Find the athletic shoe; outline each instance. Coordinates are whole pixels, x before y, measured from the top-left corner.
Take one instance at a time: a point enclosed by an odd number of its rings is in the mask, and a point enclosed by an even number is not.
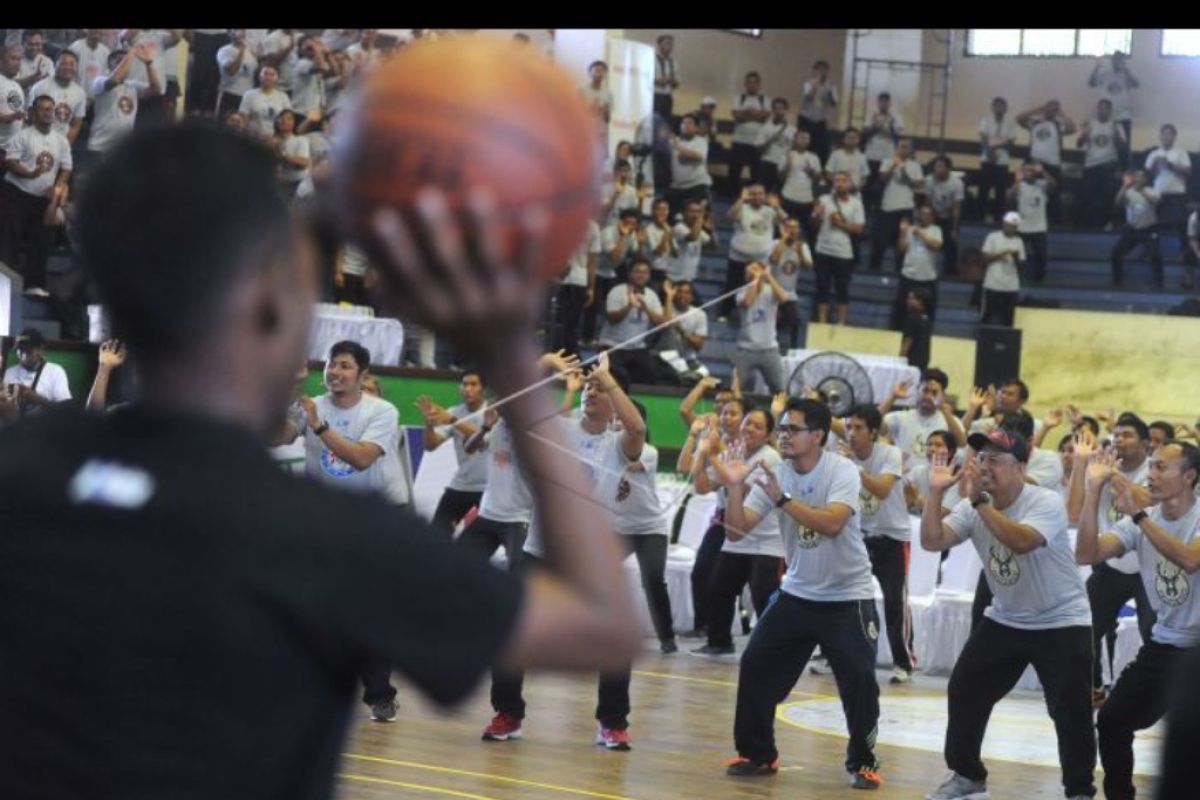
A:
[[[680,634],[680,637],[686,639],[700,639],[707,638],[707,634],[705,630],[700,628],[697,628]]]
[[[913,682],[913,672],[897,667],[893,671],[891,678],[889,679],[889,683],[893,685],[910,684]]]
[[[1107,686],[1092,690],[1092,705],[1094,710],[1098,710],[1107,702],[1110,690]]]
[[[864,766],[850,776],[850,784],[853,789],[874,790],[883,785],[884,781],[878,771],[878,764],[868,766]]]
[[[736,648],[732,645],[721,647],[706,644],[704,646],[690,650],[691,655],[715,657],[718,656],[732,655],[736,653]]]
[[[495,715],[482,734],[482,739],[486,741],[496,741],[519,740],[522,735],[521,720],[508,714],[501,712]]]
[[[48,298],[51,296],[47,290],[41,287],[31,287],[24,291],[25,295],[38,298]]]
[[[984,781],[974,781],[956,773],[952,772],[944,782],[934,791],[926,795],[926,800],[986,800],[990,797]]]
[[[780,762],[778,758],[769,763],[758,763],[746,758],[739,757],[730,760],[727,765],[726,775],[737,777],[757,777],[773,775],[778,772]]]
[[[398,704],[394,698],[378,702],[371,705],[371,719],[374,721],[387,723],[394,722],[397,716],[398,708]]]
[[[631,750],[631,740],[627,729],[612,729],[599,726],[596,738],[596,744],[603,746],[608,750],[623,751],[627,751]]]
[[[828,675],[832,674],[832,670],[826,658],[822,656],[814,656],[809,663],[809,670],[812,675]]]
[[[660,641],[660,651],[664,654],[673,654],[678,652],[678,646],[675,639],[671,638],[672,639],[665,639]]]

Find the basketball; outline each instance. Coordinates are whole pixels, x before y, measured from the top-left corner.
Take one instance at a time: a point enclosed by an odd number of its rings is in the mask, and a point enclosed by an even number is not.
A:
[[[351,107],[334,152],[333,179],[338,207],[353,235],[363,236],[375,209],[388,206],[404,213],[424,186],[441,189],[454,210],[462,209],[473,187],[487,187],[496,200],[502,222],[502,254],[515,260],[522,213],[539,205],[549,213],[549,225],[539,251],[538,273],[548,279],[560,273],[582,240],[599,201],[595,122],[568,75],[541,55],[487,34],[409,45],[367,79]]]

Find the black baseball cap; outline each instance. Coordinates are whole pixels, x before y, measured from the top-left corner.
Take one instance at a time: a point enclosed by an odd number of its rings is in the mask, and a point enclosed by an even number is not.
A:
[[[40,347],[45,346],[45,340],[41,332],[35,328],[25,328],[19,335],[15,344],[15,349],[21,352]]]
[[[1025,438],[1020,434],[1008,429],[995,428],[987,433],[973,433],[968,438],[968,443],[971,448],[981,453],[986,447],[992,450],[1012,454],[1020,463],[1027,463],[1029,456],[1029,447]]]

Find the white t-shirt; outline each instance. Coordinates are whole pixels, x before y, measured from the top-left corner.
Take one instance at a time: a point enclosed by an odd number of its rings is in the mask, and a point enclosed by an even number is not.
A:
[[[864,186],[869,178],[870,170],[865,154],[857,149],[851,153],[840,148],[833,151],[828,158],[824,171],[829,174],[831,179],[840,171],[848,172],[851,180],[852,190],[856,190]]]
[[[697,307],[691,306],[685,311],[675,310],[674,320],[683,331],[691,335],[708,336],[708,318],[705,312]],[[667,330],[663,343],[659,346],[658,350],[676,349],[684,360],[691,361],[699,358],[699,351],[693,348],[676,331],[674,326]]]
[[[753,303],[747,308],[740,305],[750,291],[752,284],[747,284],[740,289],[735,296],[740,309],[740,323],[737,340],[737,349],[759,351],[777,351],[778,347],[776,328],[776,313],[780,303],[769,285],[765,280]]]
[[[896,480],[889,494],[881,500],[863,485],[859,493],[861,518],[860,525],[865,536],[884,536],[901,541],[909,541],[911,537],[911,528],[904,498],[902,475],[903,471],[901,451],[896,446],[876,442],[867,458],[859,460],[856,455],[849,460],[870,476],[894,475]]]
[[[1007,518],[1037,531],[1045,539],[1045,544],[1027,553],[1017,554],[1001,543],[984,524],[979,514],[966,499],[959,502],[943,522],[962,542],[971,541],[983,562],[986,580],[994,596],[984,615],[998,623],[1018,629],[1037,630],[1091,625],[1091,611],[1083,581],[1074,559],[1074,550],[1069,534],[1066,508],[1058,492],[1024,484],[1015,502],[1000,511]]]
[[[894,156],[896,143],[904,129],[902,120],[893,113],[883,114],[876,112],[872,118],[870,126],[875,129],[866,143],[864,154],[869,161],[887,162]]]
[[[24,91],[19,84],[3,75],[0,75],[0,106],[6,114],[25,110],[25,96]],[[6,123],[0,123],[0,149],[6,149],[9,142],[23,128],[23,122],[18,120]]]
[[[42,75],[48,77],[52,77],[55,70],[53,61],[44,53],[40,53],[35,58],[30,59],[22,55],[18,72],[16,78],[18,80],[26,78],[32,75]]]
[[[55,79],[51,77],[34,84],[26,100],[31,108],[37,97],[45,95],[53,98],[55,103],[53,129],[66,136],[73,121],[78,118],[82,120],[86,116],[87,106],[87,93],[76,83],[72,82],[62,87]]]
[[[226,70],[237,59],[238,49],[234,44],[228,44],[219,49],[216,56],[220,75],[219,90],[224,93],[243,96],[254,87],[254,77],[258,67],[258,61],[252,53],[248,43],[237,72],[231,74]]]
[[[1030,451],[1029,460],[1026,466],[1026,474],[1038,487],[1054,490],[1061,485],[1064,475],[1064,469],[1060,458],[1057,453],[1040,448],[1034,448]]]
[[[881,209],[890,212],[914,209],[914,189],[922,186],[923,174],[920,164],[914,159],[909,158],[895,171],[889,171],[886,175],[882,172],[889,167],[891,162],[887,162],[881,166],[881,178],[884,182],[884,189],[882,194]]]
[[[782,197],[791,202],[803,204],[813,203],[813,179],[807,170],[811,170],[816,173],[819,179],[821,168],[819,157],[810,151],[800,152],[792,149],[787,154],[786,162],[789,166],[786,178],[781,190]]]
[[[962,202],[965,198],[965,187],[963,181],[958,177],[952,174],[944,181],[938,181],[933,174],[925,177],[925,192],[933,209],[936,218],[949,219],[953,217],[955,204]]]
[[[815,508],[824,508],[837,504],[848,507],[852,513],[840,532],[831,538],[801,526],[786,510],[777,509],[764,490],[756,485],[746,498],[745,507],[764,517],[771,515],[778,520],[786,551],[787,571],[781,585],[782,590],[797,597],[814,601],[837,602],[873,599],[874,593],[871,565],[860,526],[859,494],[862,486],[858,468],[852,462],[836,453],[824,451],[812,471],[805,474],[797,473],[791,461],[782,461],[773,469],[780,487],[795,500]]]
[[[812,254],[807,242],[799,241],[799,250],[795,244],[784,249],[777,260],[768,258],[771,273],[792,300],[798,299],[797,288],[799,274],[804,264],[813,265]],[[776,249],[779,244],[779,239],[771,243],[770,255],[774,255]]]
[[[1097,120],[1089,120],[1088,125],[1088,131],[1085,137],[1085,167],[1092,167],[1116,163],[1119,159],[1118,143],[1124,143],[1124,128],[1111,118],[1108,122],[1101,122]]]
[[[660,300],[650,288],[646,287],[641,294],[646,308],[633,308],[620,322],[613,324],[606,319],[600,343],[610,346],[620,345],[632,338],[649,330],[652,326],[648,310],[660,315],[663,310]],[[612,288],[606,299],[606,310],[610,312],[620,311],[628,305],[630,286],[627,282]],[[631,343],[622,345],[621,349],[630,350],[640,350],[648,347],[645,337]]]
[[[666,268],[667,276],[674,282],[693,281],[698,273],[698,269],[702,254],[703,247],[709,243],[711,239],[707,231],[701,230],[699,238],[695,240],[690,239],[691,229],[680,221],[674,226],[673,233],[675,237],[678,256],[667,263]]]
[[[837,105],[837,89],[828,79],[823,89],[815,80],[807,80],[803,87],[801,107],[800,112],[803,117],[814,122],[823,122],[827,121],[830,109]]]
[[[1018,233],[1044,233],[1048,231],[1047,213],[1048,191],[1046,180],[1040,178],[1033,181],[1020,180],[1017,184],[1017,210],[1021,217],[1018,227]]]
[[[367,469],[359,471],[335,455],[312,429],[305,425],[305,452],[306,474],[324,483],[357,492],[377,492],[398,503],[406,503],[408,499],[404,484],[398,444],[399,418],[397,408],[385,400],[364,394],[355,406],[345,409],[335,406],[329,394],[314,398],[319,418],[338,434],[356,444],[372,443],[384,451]]]
[[[464,444],[466,437],[452,424],[438,429],[438,433],[452,440],[458,466],[456,473],[448,484],[448,488],[464,492],[482,492],[486,487],[490,459],[487,451],[480,449],[473,453],[467,453]],[[459,404],[447,409],[457,421],[471,416],[471,412],[465,404]],[[481,416],[471,418],[476,427],[482,425],[483,421]]]
[[[756,209],[748,203],[742,203],[738,217],[734,221],[734,233],[730,243],[730,259],[746,262],[765,260],[769,254],[775,227],[780,217],[775,208],[765,204]]]
[[[597,276],[610,278],[615,277],[615,271],[618,264],[613,262],[609,254],[616,246],[621,237],[618,224],[613,224],[603,229],[601,237],[601,255],[598,261],[597,270]],[[638,249],[636,229],[625,236],[626,243],[625,258],[627,261],[632,254],[636,254]]]
[[[734,144],[747,144],[751,145],[755,143],[763,123],[756,121],[743,121],[735,124],[732,140]],[[762,94],[752,95],[742,93],[735,96],[732,110],[769,110],[771,105],[770,98]]]
[[[131,47],[141,44],[145,46],[151,55],[155,73],[164,89],[169,75],[174,73],[168,69],[167,59],[168,43],[171,35],[165,30],[142,30],[135,36]],[[135,58],[130,68],[127,78],[137,83],[150,84],[149,76],[146,64],[139,59]],[[250,31],[246,31],[249,40]]]
[[[606,86],[596,90],[590,83],[579,87],[580,95],[596,117],[603,121],[605,112],[611,112],[613,105],[613,94]]]
[[[1001,138],[1008,142],[1012,142],[1016,135],[1016,124],[1006,115],[1001,122],[997,122],[994,114],[989,113],[980,121],[979,133],[989,139],[996,138]],[[980,159],[985,163],[992,163],[1002,166],[1008,166],[1010,156],[1007,146],[993,149],[988,148],[985,143]]]
[[[986,238],[981,251],[985,254],[994,254],[1013,251],[1017,254],[1015,258],[1011,254],[990,263],[987,267],[983,284],[984,289],[1002,292],[1017,292],[1020,288],[1018,261],[1022,261],[1026,258],[1024,243],[1019,235],[1008,236],[1001,230],[992,232]]]
[[[1159,147],[1150,152],[1146,160],[1145,167],[1146,171],[1153,171],[1157,162],[1161,160],[1187,168],[1191,167],[1190,157],[1187,151],[1176,145],[1169,150]],[[1160,195],[1186,193],[1186,182],[1184,178],[1164,167],[1154,172],[1153,187]]]
[[[133,129],[137,114],[139,94],[149,87],[127,81],[113,86],[105,91],[103,84],[107,81],[107,75],[97,78],[93,89],[94,103],[94,117],[87,143],[88,150],[94,152],[105,152],[124,135]]]
[[[568,265],[568,271],[563,280],[563,284],[587,287],[587,263],[590,256],[595,256],[598,262],[601,249],[601,237],[599,227],[596,222],[589,220],[585,239],[571,256]]]
[[[1127,225],[1140,230],[1152,227],[1157,224],[1156,205],[1160,196],[1150,188],[1140,191],[1131,187],[1123,191],[1122,197]]]
[[[781,534],[779,517],[775,514],[765,514],[756,525],[743,539],[733,541],[726,537],[722,545],[722,552],[749,555],[761,555],[782,558],[786,552]],[[747,458],[747,463],[753,464],[759,460],[763,461],[768,470],[775,470],[783,460],[778,452],[769,445],[764,445]],[[751,482],[762,475],[755,471],[750,477]],[[746,508],[751,508],[749,498],[750,492],[746,492]]]
[[[840,259],[853,259],[854,255],[850,235],[843,230],[832,225],[831,216],[835,211],[840,211],[848,225],[865,225],[865,213],[861,199],[856,195],[850,195],[846,201],[839,200],[832,194],[821,195],[818,201],[825,210],[817,238],[816,252]]]
[[[270,137],[274,135],[274,121],[282,111],[291,109],[291,102],[287,94],[277,88],[269,94],[258,88],[248,90],[243,96],[238,110],[247,117],[247,128],[263,137]]]
[[[35,391],[43,397],[52,402],[62,402],[72,399],[66,372],[60,365],[46,361],[42,370]],[[3,382],[5,387],[15,384],[28,387],[32,387],[37,376],[37,370],[28,370],[19,363],[5,371]]]
[[[1127,74],[1123,72],[1118,73],[1114,70],[1110,59],[1105,59],[1103,64],[1097,72],[1096,78],[1105,96],[1111,101],[1113,109],[1112,119],[1119,121],[1131,120],[1132,116],[1133,87],[1129,82]]]
[[[276,29],[267,35],[263,42],[263,56],[272,56],[282,52],[294,43],[298,35],[297,32],[287,33],[282,29]],[[293,86],[296,65],[299,59],[296,49],[293,45],[287,56],[276,66],[279,86],[285,90],[290,90]]]
[[[668,222],[666,228],[660,228],[653,221],[644,226],[645,234],[645,241],[642,255],[649,260],[653,271],[666,273],[671,269],[678,256],[675,235]],[[654,251],[666,240],[665,250],[660,255]]]
[[[1100,495],[1097,519],[1099,532],[1111,532],[1116,525],[1127,518],[1117,507],[1114,501],[1115,497],[1110,483],[1105,482]],[[1106,561],[1110,567],[1127,574],[1136,574],[1139,570],[1139,563],[1137,553],[1128,548],[1124,556]],[[1145,458],[1138,467],[1130,471],[1120,470],[1120,472],[1134,484],[1144,487],[1148,485],[1149,458]]]
[[[1030,156],[1044,164],[1055,166],[1061,165],[1061,147],[1062,143],[1061,128],[1057,121],[1036,116],[1030,119]]]
[[[311,59],[302,58],[297,60],[293,68],[291,92],[293,106],[294,110],[306,115],[313,111],[322,109],[325,104],[325,79]]]
[[[620,468],[614,486],[610,481],[605,483],[609,496],[602,498],[612,513],[616,532],[625,535],[668,535],[668,527],[664,515],[665,511],[657,491],[658,450],[649,444],[644,444],[639,461],[642,469],[633,471],[621,447],[619,436],[613,436],[612,455],[608,460]]]
[[[610,183],[605,189],[604,201],[618,193],[605,224],[615,225],[619,219],[620,212],[627,209],[639,209],[640,201],[636,187],[631,183],[627,183],[618,190],[615,183]]]
[[[285,180],[294,181],[301,181],[310,174],[311,158],[309,143],[306,137],[292,134],[284,142],[282,151],[284,155],[296,158],[305,158],[310,159],[310,165],[303,167],[294,167],[286,163],[281,164],[280,173]]]
[[[100,41],[93,50],[89,47],[86,38],[80,38],[70,45],[69,50],[76,55],[78,62],[77,78],[90,97],[94,96],[95,82],[98,77],[108,74],[108,59],[111,52],[110,48]]]
[[[913,227],[908,230],[907,235],[908,244],[905,254],[901,274],[911,280],[920,281],[930,281],[937,280],[936,257],[937,250],[932,249],[915,233],[919,229],[928,239],[939,245],[943,242],[942,229],[936,225],[930,225],[923,228]]]
[[[487,435],[487,451],[490,457],[488,464],[487,482],[479,507],[480,515],[492,521],[529,524],[532,512],[533,500],[516,455],[506,422],[502,417]]]
[[[6,153],[6,160],[18,160],[26,169],[33,169],[40,163],[48,164],[50,169],[34,179],[18,178],[12,170],[5,172],[5,180],[34,196],[46,196],[52,188],[61,169],[72,170],[73,164],[70,145],[65,137],[52,128],[44,135],[35,126],[26,126],[10,140]]]
[[[671,187],[677,189],[685,189],[712,185],[712,178],[707,167],[707,156],[709,148],[709,140],[705,137],[696,135],[689,139],[681,137],[677,140],[679,145],[700,155],[700,160],[682,160],[676,148],[671,148]]]
[[[763,148],[761,159],[782,168],[796,133],[796,127],[785,121],[780,123],[770,119],[762,125],[755,142],[756,146]]]
[[[1179,566],[1166,558],[1130,519],[1125,518],[1116,525],[1113,531],[1121,540],[1127,552],[1136,552],[1139,558],[1141,576],[1151,605],[1157,618],[1150,637],[1156,642],[1182,648],[1189,648],[1200,645],[1200,573],[1189,574]],[[1148,510],[1149,519],[1181,543],[1190,546],[1195,542],[1200,524],[1200,502],[1196,502],[1187,513],[1177,520],[1165,520],[1160,504]]]
[[[926,462],[914,464],[905,479],[905,483],[915,487],[919,495],[923,498],[927,497],[929,493],[929,481],[930,465]],[[942,493],[941,506],[944,511],[951,511],[961,499],[957,482],[948,488]]]

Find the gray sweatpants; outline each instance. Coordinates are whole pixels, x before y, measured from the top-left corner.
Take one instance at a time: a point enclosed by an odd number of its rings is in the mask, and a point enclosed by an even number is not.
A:
[[[768,350],[753,350],[738,348],[731,359],[738,372],[741,384],[747,391],[752,385],[751,381],[755,369],[761,372],[767,384],[771,395],[785,390],[785,380],[782,359],[777,349],[773,348]]]

